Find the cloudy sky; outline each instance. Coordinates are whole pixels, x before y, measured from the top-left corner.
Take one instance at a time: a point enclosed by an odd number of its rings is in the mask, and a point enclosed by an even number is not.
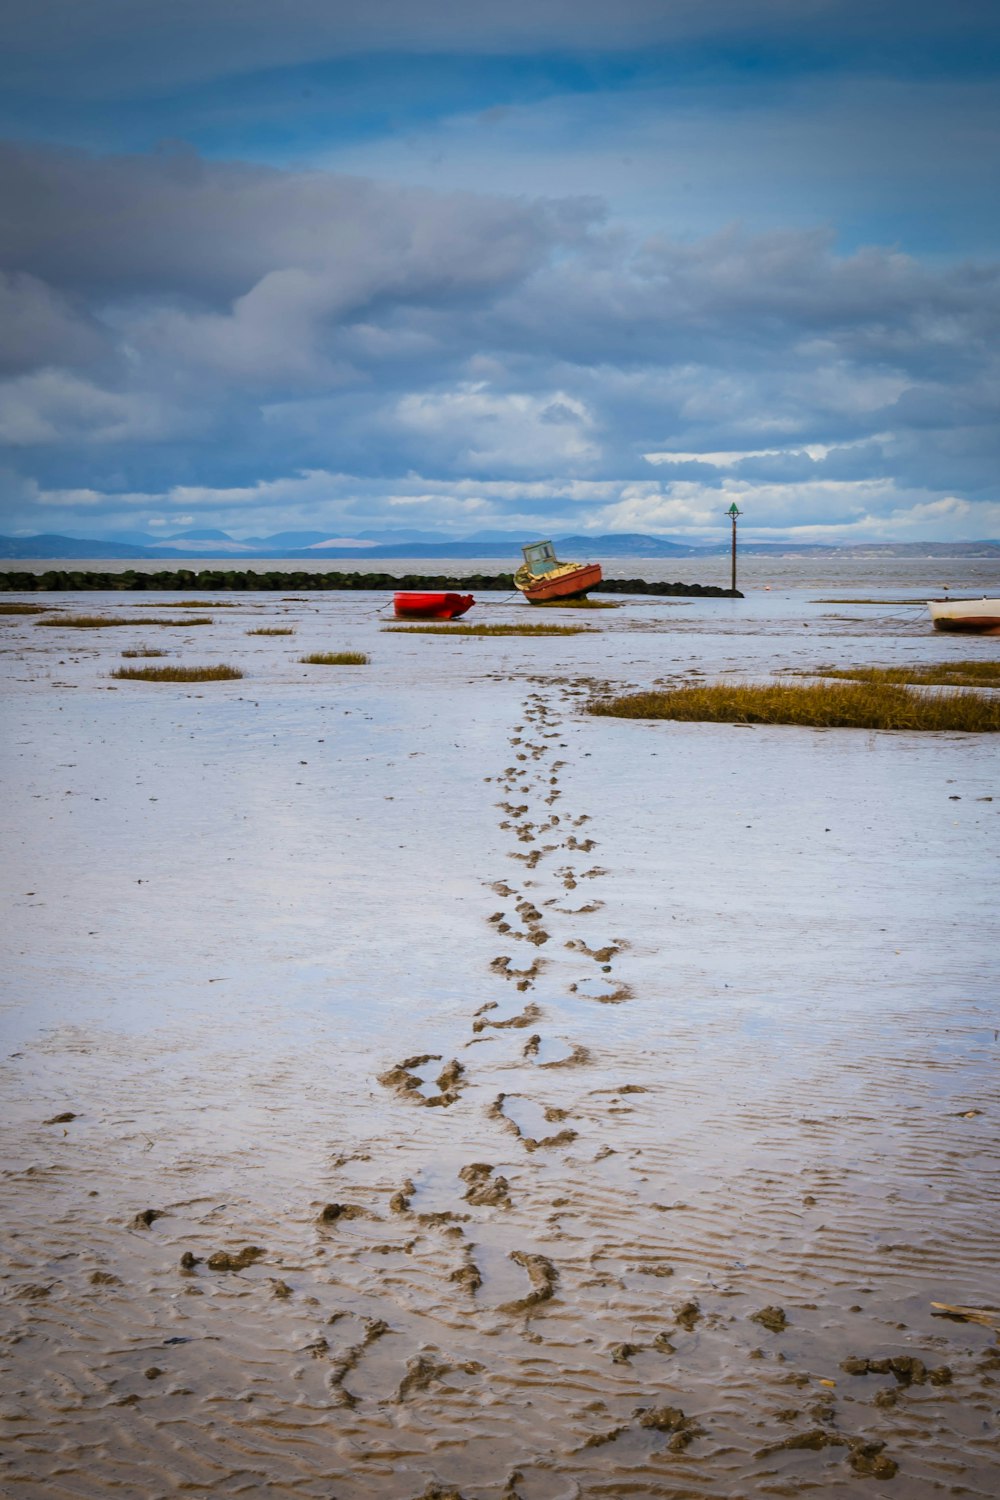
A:
[[[401,0],[5,0],[0,28],[0,530],[156,537],[195,527],[220,527],[241,538],[286,531],[402,530],[459,537],[494,532],[640,531],[697,541],[718,540],[734,498],[759,539],[919,541],[1000,538],[1000,6],[981,0]]]

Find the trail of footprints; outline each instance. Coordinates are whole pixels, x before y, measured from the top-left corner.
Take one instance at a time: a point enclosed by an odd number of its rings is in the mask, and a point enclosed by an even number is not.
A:
[[[566,856],[591,855],[598,845],[585,831],[590,816],[554,811],[562,793],[559,773],[568,763],[555,754],[563,745],[558,711],[539,693],[531,693],[510,739],[514,762],[486,781],[499,789],[499,828],[511,836],[510,861],[523,867],[515,877],[497,879],[489,886],[501,904],[487,919],[508,950],[497,953],[488,967],[497,980],[526,998],[513,1005],[506,999],[488,999],[473,1010],[465,1049],[521,1031],[531,1031],[504,1069],[523,1068],[537,1079],[545,1070],[587,1067],[592,1051],[581,1043],[544,1035],[545,1009],[529,995],[551,970],[569,965],[575,977],[565,979],[566,992],[601,1003],[619,1003],[630,995],[627,983],[614,977],[614,963],[627,945],[618,937],[595,944],[575,935],[558,944],[553,930],[563,918],[592,918],[603,906],[594,896],[578,905],[566,905],[566,894],[606,874],[599,865],[581,869]],[[515,1188],[490,1162],[472,1161],[459,1168],[454,1208],[420,1213],[413,1204],[419,1193],[411,1176],[389,1199],[391,1213],[408,1217],[423,1229],[437,1229],[454,1240],[462,1258],[448,1279],[476,1302],[485,1280],[465,1225],[472,1216],[463,1207],[492,1210],[500,1219],[513,1207]],[[524,1151],[526,1167],[534,1154],[571,1146],[580,1134],[566,1109],[534,1099],[533,1093],[497,1092],[483,1109],[508,1143],[512,1137]],[[378,1081],[405,1104],[446,1109],[459,1103],[472,1078],[461,1060],[428,1053],[405,1058],[381,1074]],[[504,1251],[508,1260],[523,1270],[528,1286],[523,1294],[477,1310],[493,1315],[528,1318],[554,1296],[559,1282],[559,1267],[541,1250],[520,1246]],[[489,1227],[480,1219],[473,1230],[484,1240]],[[506,1149],[498,1136],[497,1152]]]
[[[499,827],[510,836],[512,874],[489,883],[498,907],[486,918],[500,941],[484,981],[498,990],[469,1012],[467,1034],[454,1048],[470,1060],[431,1051],[404,1057],[378,1075],[377,1082],[401,1111],[420,1109],[448,1119],[447,1139],[468,1142],[469,1155],[479,1159],[485,1138],[506,1161],[517,1152],[517,1166],[502,1171],[490,1160],[472,1159],[447,1170],[433,1157],[435,1132],[401,1118],[395,1136],[414,1164],[390,1189],[349,1184],[353,1164],[385,1156],[382,1144],[335,1161],[345,1201],[313,1204],[318,1247],[340,1296],[349,1291],[352,1311],[329,1310],[303,1351],[319,1362],[329,1403],[358,1421],[374,1420],[373,1385],[378,1405],[405,1403],[424,1391],[454,1392],[483,1372],[482,1363],[463,1356],[461,1345],[471,1329],[475,1353],[485,1335],[513,1336],[530,1347],[544,1342],[530,1325],[558,1296],[562,1276],[550,1244],[576,1245],[560,1231],[565,1203],[545,1168],[579,1140],[587,1123],[537,1094],[536,1085],[558,1069],[587,1069],[593,1054],[582,1042],[546,1033],[546,1005],[533,995],[542,980],[551,994],[557,985],[580,1002],[619,1003],[630,994],[614,967],[627,945],[619,938],[579,933],[603,908],[597,896],[577,902],[569,894],[606,873],[597,865],[581,868],[598,846],[586,830],[588,815],[559,812],[562,739],[559,714],[539,693],[531,693],[510,739],[514,762],[486,782],[498,788]],[[524,1077],[522,1087],[497,1089],[497,1070]],[[444,1353],[423,1334],[440,1337],[443,1324],[453,1350]],[[224,1267],[209,1260],[208,1269],[241,1270],[238,1256]],[[476,1048],[487,1044],[487,1067],[479,1068]],[[251,1245],[245,1263],[267,1253]],[[613,1153],[593,1145],[590,1160]],[[293,1295],[284,1280],[275,1296]],[[538,1214],[539,1198],[552,1212]]]

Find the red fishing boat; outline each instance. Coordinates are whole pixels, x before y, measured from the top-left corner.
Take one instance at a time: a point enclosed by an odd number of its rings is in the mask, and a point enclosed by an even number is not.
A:
[[[475,603],[473,595],[444,591],[399,591],[394,594],[394,608],[396,617],[404,619],[426,619],[449,620],[464,614]]]
[[[555,601],[582,598],[602,581],[602,570],[599,564],[561,563],[556,557],[552,541],[543,541],[523,547],[524,562],[513,576],[514,585],[531,604],[543,604]]]

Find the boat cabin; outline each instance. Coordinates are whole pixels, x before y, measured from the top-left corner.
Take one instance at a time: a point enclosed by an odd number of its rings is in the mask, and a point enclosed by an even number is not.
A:
[[[540,577],[559,566],[551,539],[523,546],[522,551],[525,561],[525,566],[532,576]]]

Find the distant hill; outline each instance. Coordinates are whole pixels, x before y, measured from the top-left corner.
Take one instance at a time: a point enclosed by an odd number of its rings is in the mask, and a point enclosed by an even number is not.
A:
[[[326,559],[465,558],[497,558],[519,563],[522,543],[540,536],[490,534],[459,540],[435,539],[416,541],[413,533],[378,532],[371,537],[343,538],[320,532],[282,532],[269,537],[239,540],[222,531],[208,529],[185,532],[143,544],[133,540],[97,540],[50,534],[21,537],[0,536],[0,558],[42,560],[161,559],[217,560],[243,564],[258,559],[302,559],[314,564]],[[740,556],[892,557],[937,558],[1000,558],[1000,541],[836,544],[739,541]],[[711,557],[729,553],[729,539],[707,546],[697,546],[662,537],[620,534],[553,536],[557,551],[570,560],[602,560],[619,557]]]

